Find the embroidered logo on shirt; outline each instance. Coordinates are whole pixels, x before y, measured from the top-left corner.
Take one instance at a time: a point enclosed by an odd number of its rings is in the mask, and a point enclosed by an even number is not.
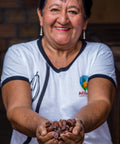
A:
[[[80,96],[83,96],[88,95],[88,91],[87,93],[88,87],[88,76],[84,75],[80,77],[80,84],[84,91],[80,92],[79,93]]]
[[[80,84],[85,91],[86,92],[88,88],[88,76],[84,75],[81,77],[80,78]]]

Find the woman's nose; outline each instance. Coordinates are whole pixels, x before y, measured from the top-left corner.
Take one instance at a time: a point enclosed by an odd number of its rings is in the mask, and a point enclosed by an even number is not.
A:
[[[65,12],[61,12],[60,16],[59,14],[58,22],[63,25],[67,24],[69,22],[69,18],[67,13]]]

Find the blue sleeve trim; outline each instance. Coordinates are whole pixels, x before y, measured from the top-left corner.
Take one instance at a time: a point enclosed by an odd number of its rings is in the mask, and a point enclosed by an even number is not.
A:
[[[25,77],[21,76],[12,76],[14,77],[10,77],[6,79],[2,82],[1,86],[5,85],[7,82],[14,80],[23,80],[29,82],[29,79]]]
[[[102,74],[96,74],[91,76],[90,76],[88,80],[88,81],[94,78],[98,78],[96,77],[100,78],[104,78],[109,80],[113,83],[116,88],[117,86],[114,80],[112,80],[114,79],[106,75]]]

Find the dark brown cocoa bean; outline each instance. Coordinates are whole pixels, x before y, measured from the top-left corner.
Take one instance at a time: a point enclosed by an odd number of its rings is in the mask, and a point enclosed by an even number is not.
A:
[[[49,127],[47,127],[47,132],[50,132],[54,130],[55,129],[51,126]]]
[[[71,132],[72,132],[73,128],[74,127],[70,127],[68,131]]]
[[[58,121],[54,121],[52,124],[52,127],[57,130],[59,126],[59,125]]]
[[[62,120],[62,125],[66,126],[67,123],[66,120]]]
[[[46,124],[46,128],[50,126],[51,124],[51,122],[49,120]]]
[[[57,130],[54,134],[54,138],[57,139],[59,139],[60,135],[60,132],[58,131]]]
[[[71,134],[76,123],[76,120],[74,119],[69,119],[67,120],[63,120],[51,122],[47,122],[46,124],[46,127],[48,132],[54,131],[55,132],[54,135],[54,139],[58,141],[58,144],[62,144],[63,142],[63,140],[60,135],[62,133],[66,134],[64,133],[71,132]]]
[[[59,127],[62,128],[62,120],[60,120],[59,123]]]
[[[68,133],[68,130],[66,130],[63,132],[64,134]]]
[[[66,126],[62,126],[61,129],[62,131],[66,130]]]

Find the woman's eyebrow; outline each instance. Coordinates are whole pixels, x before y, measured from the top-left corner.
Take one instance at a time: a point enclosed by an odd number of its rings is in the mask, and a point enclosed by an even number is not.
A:
[[[79,11],[81,9],[75,6],[70,6],[67,8],[74,8],[78,10]]]
[[[78,10],[79,10],[81,9],[75,6],[70,6],[67,8],[74,8]],[[53,4],[48,7],[50,8],[54,6],[61,6],[58,4]]]
[[[53,4],[48,7],[50,8],[54,6],[59,6],[59,4]]]

